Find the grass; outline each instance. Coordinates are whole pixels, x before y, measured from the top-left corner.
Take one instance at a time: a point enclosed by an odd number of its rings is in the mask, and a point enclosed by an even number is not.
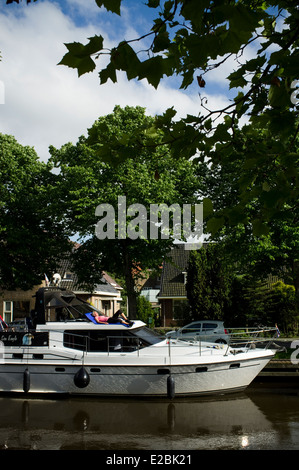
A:
[[[287,348],[287,350],[285,351],[280,351],[275,354],[274,359],[283,359],[290,360],[291,356],[294,351],[294,349]]]

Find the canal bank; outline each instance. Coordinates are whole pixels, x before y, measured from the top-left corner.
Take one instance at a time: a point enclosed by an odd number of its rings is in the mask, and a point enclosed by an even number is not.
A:
[[[279,348],[278,351],[280,351],[267,365],[259,374],[256,379],[257,381],[261,378],[268,379],[296,380],[299,376],[299,348],[297,351],[296,347],[299,346],[299,339],[276,339],[275,342],[275,346]]]
[[[289,379],[299,377],[299,364],[292,364],[291,360],[281,359],[272,359],[268,364],[259,374],[257,377],[257,379],[261,377],[276,378],[284,378]]]

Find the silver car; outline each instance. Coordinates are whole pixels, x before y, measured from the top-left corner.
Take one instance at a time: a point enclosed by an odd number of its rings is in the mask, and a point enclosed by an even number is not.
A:
[[[229,343],[229,336],[227,331],[224,327],[224,323],[221,321],[215,321],[204,320],[193,322],[175,331],[171,331],[165,334],[167,338],[186,340],[198,340],[211,342],[216,343],[221,343],[225,344]]]

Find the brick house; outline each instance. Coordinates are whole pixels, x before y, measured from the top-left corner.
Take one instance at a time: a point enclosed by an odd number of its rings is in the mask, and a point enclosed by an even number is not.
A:
[[[187,276],[187,269],[190,253],[182,244],[178,244],[173,247],[163,263],[160,291],[157,297],[160,303],[161,309],[161,316],[162,326],[167,327],[172,327],[176,326],[180,317],[187,308],[188,310],[188,303],[185,285]],[[265,284],[269,289],[276,282],[281,281],[281,277],[270,274],[265,279]],[[207,246],[204,242],[203,247]]]
[[[180,313],[188,308],[188,303],[185,286],[186,282],[186,274],[190,251],[185,249],[185,244],[177,244],[172,248],[170,252],[164,260],[161,278],[160,292],[157,296],[161,306],[161,316],[162,326],[167,327],[176,326]]]
[[[110,316],[119,309],[122,301],[121,293],[122,287],[104,271],[102,274],[101,282],[97,284],[92,292],[83,289],[79,286],[76,274],[74,273],[68,260],[63,260],[60,266],[57,270],[59,287],[68,289],[72,291],[82,299],[90,303],[96,308],[100,309],[105,315]],[[46,281],[42,281],[40,285],[34,286],[32,290],[24,291],[20,289],[12,291],[0,291],[0,314],[6,323],[30,316],[30,312],[34,309],[35,303],[35,294],[39,288],[47,285]],[[53,285],[51,277],[49,285]]]

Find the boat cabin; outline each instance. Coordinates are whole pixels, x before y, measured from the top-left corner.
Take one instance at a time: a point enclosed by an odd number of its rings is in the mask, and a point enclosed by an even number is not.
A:
[[[45,346],[54,345],[58,348],[69,348],[87,352],[132,352],[160,342],[163,338],[145,326],[144,322],[136,321],[130,326],[122,323],[104,324],[95,323],[91,315],[92,311],[100,312],[90,304],[80,299],[71,291],[63,288],[51,287],[43,287],[38,290],[36,294],[35,308],[28,322],[28,328],[20,330],[16,328],[1,333],[1,340],[5,346]]]

